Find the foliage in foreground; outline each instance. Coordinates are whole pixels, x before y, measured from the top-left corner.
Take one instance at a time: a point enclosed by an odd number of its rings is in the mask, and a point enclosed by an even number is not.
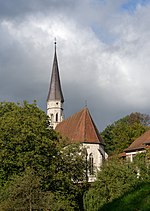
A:
[[[0,149],[1,147],[0,156],[0,164],[1,162],[0,171],[0,178],[3,182],[8,180],[13,174],[17,174],[24,171],[28,167],[32,167],[41,174],[45,171],[47,167],[51,165],[53,156],[57,154],[56,143],[58,139],[56,133],[52,130],[47,129],[48,125],[48,120],[46,114],[41,110],[37,107],[35,103],[31,104],[24,102],[23,104],[7,103],[0,103]]]
[[[121,197],[125,194],[132,191],[143,182],[150,183],[150,168],[149,163],[150,153],[148,149],[147,153],[142,153],[138,155],[135,159],[134,163],[130,163],[124,160],[119,159],[115,159],[115,158],[108,161],[102,166],[101,170],[98,175],[97,179],[89,190],[84,196],[84,205],[85,211],[99,211],[105,205],[106,205],[111,202],[115,199],[117,199]]]
[[[61,140],[57,133],[48,127],[48,118],[46,114],[37,107],[35,103],[31,104],[25,102],[22,104],[8,103],[0,103],[0,159],[0,205],[4,210],[8,210],[7,207],[12,206],[17,209],[21,210],[23,206],[27,208],[33,206],[33,207],[44,206],[45,200],[48,201],[51,210],[80,210],[80,202],[83,194],[82,187],[76,184],[79,181],[85,181],[85,154],[83,149],[77,144],[68,145],[67,141]],[[23,205],[20,206],[22,200]]]
[[[124,196],[117,199],[108,204],[107,204],[98,211],[128,211],[126,210],[131,211],[137,210],[140,211],[146,211],[150,210],[150,183],[146,183],[148,184],[143,184],[139,185],[136,189],[130,192],[125,194]]]
[[[43,191],[41,185],[41,177],[37,176],[33,169],[27,169],[26,171],[19,176],[14,176],[11,180],[6,183],[0,191],[0,210],[3,211],[12,210],[10,211],[20,210],[24,211],[29,210],[49,210],[53,211],[62,210],[68,210],[73,211],[75,206],[74,201],[70,198],[69,194],[67,197],[63,195],[58,192],[53,193],[49,191]]]
[[[119,197],[123,194],[122,193],[126,192],[134,187],[136,183],[137,177],[136,173],[131,163],[124,162],[123,160],[115,159],[107,162],[102,166],[101,170],[98,175],[97,179],[94,183],[90,190],[85,194],[84,200],[85,210],[88,211],[98,211],[100,207],[104,206],[103,205],[108,203],[114,199]]]
[[[56,132],[48,128],[48,119],[45,113],[38,108],[35,103],[31,104],[24,102],[23,104],[7,103],[0,103],[0,161],[0,210],[4,211],[13,210],[11,211],[22,210],[38,210],[43,209],[43,211],[49,209],[52,211],[64,211],[82,210],[82,196],[87,187],[86,184],[84,186],[86,168],[85,155],[84,150],[77,144],[69,145],[66,141],[60,140],[60,138]],[[106,162],[99,173],[97,180],[85,195],[84,199],[85,211],[98,211],[106,204],[122,196],[127,192],[134,190],[140,182],[150,182],[149,179],[150,171],[148,163],[150,158],[149,153],[145,154],[143,153],[138,156],[134,163],[128,163],[122,160],[113,159]],[[144,130],[145,129],[147,120],[144,119]],[[137,135],[137,128],[136,126],[135,134]],[[140,176],[136,175],[140,172]],[[138,131],[143,131],[143,129]]]

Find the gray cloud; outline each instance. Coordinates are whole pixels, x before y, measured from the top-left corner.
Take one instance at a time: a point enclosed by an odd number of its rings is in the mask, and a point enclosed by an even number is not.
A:
[[[25,0],[27,1],[21,0],[4,0],[6,1],[1,0],[0,3],[0,17],[5,18],[17,18],[21,16],[22,17],[26,15],[33,14],[38,12],[43,13],[51,12],[53,11],[58,12],[70,9],[70,8],[74,8],[79,1],[67,0],[60,0],[62,1],[56,0]]]
[[[56,36],[58,41],[57,49],[60,71],[65,99],[65,115],[66,117],[79,110],[84,106],[86,100],[93,118],[101,131],[106,125],[131,112],[138,111],[145,113],[149,113],[149,106],[150,100],[149,96],[150,88],[149,84],[150,70],[149,72],[150,62],[149,58],[150,52],[150,44],[149,40],[150,32],[150,5],[141,6],[137,6],[133,14],[121,10],[121,5],[127,2],[117,0],[113,1],[98,1],[94,0],[74,1],[65,0],[61,1],[16,1],[0,1],[0,14],[1,19],[0,26],[0,39],[1,43],[0,54],[0,79],[1,101],[7,100],[16,101],[28,100],[30,102],[35,99],[40,107],[45,110],[46,106],[46,100],[49,84],[54,50],[53,41]]]

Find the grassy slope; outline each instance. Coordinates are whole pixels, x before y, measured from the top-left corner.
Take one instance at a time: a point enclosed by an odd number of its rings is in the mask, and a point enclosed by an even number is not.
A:
[[[98,210],[101,211],[150,211],[150,184],[145,184],[139,187],[135,190],[125,195],[121,198],[117,199]]]

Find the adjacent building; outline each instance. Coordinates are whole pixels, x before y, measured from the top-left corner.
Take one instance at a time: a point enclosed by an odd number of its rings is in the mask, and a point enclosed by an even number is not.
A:
[[[150,130],[147,131],[142,135],[135,140],[128,148],[123,151],[125,152],[120,155],[123,157],[125,157],[132,162],[137,153],[145,152],[147,148],[150,148]]]

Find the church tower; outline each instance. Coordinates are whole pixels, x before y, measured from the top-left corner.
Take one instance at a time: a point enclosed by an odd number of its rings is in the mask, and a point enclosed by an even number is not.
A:
[[[64,100],[62,91],[61,86],[59,72],[57,57],[56,48],[56,41],[53,43],[55,44],[55,48],[53,64],[52,70],[51,77],[50,85],[47,100],[47,115],[49,116],[50,120],[50,128],[51,126],[54,130],[59,123],[63,121],[63,106]]]

